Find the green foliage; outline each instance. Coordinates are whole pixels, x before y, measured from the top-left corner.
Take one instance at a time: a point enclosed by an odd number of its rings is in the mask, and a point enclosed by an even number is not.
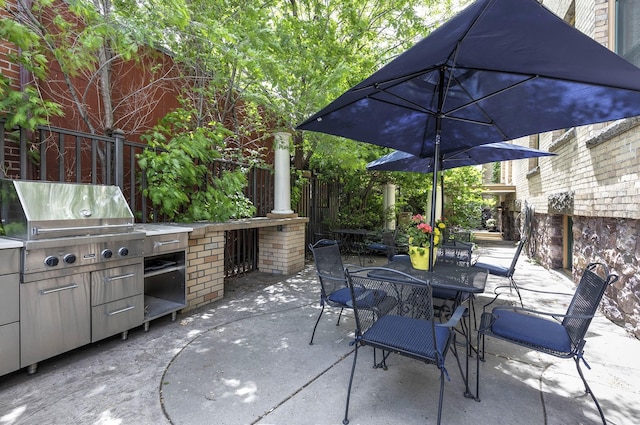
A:
[[[300,201],[302,197],[302,188],[308,183],[308,179],[305,174],[302,170],[291,170],[293,183],[291,187],[291,192],[290,196],[291,206],[296,207]]]
[[[482,195],[482,172],[474,167],[461,167],[444,171],[444,177],[445,215],[449,227],[457,227],[465,229],[475,229],[480,228],[482,212],[482,207],[486,202]]]
[[[220,151],[224,148],[224,140],[230,133],[219,123],[213,122],[201,127],[190,126],[192,115],[190,111],[178,110],[169,114],[153,129],[142,138],[148,143],[148,149],[138,156],[139,166],[146,172],[148,187],[144,193],[168,220],[186,222],[202,221],[221,222],[226,220],[254,216],[255,208],[243,194],[243,189],[248,185],[243,169],[223,172],[220,177],[214,177],[210,171],[213,162],[221,157]]]
[[[22,91],[11,85],[11,80],[4,75],[0,75],[0,115],[6,120],[4,124],[5,128],[9,129],[20,126],[33,131],[37,126],[46,124],[49,117],[62,115],[62,110],[57,103],[43,99],[40,94],[37,84],[26,86]],[[48,64],[43,47],[37,34],[28,27],[21,25],[11,18],[1,18],[0,23],[0,39],[14,44],[18,49],[7,54],[9,61],[21,66],[33,75],[34,83],[45,78]]]
[[[469,229],[480,228],[482,208],[487,202],[482,196],[482,173],[474,167],[461,167],[444,171],[444,210],[443,215],[446,220],[448,227],[453,228],[457,227]],[[407,211],[415,214],[426,212],[431,197],[432,173],[427,174],[403,172],[378,172],[380,181],[391,181],[398,186],[398,194],[396,198],[396,208],[398,212]]]

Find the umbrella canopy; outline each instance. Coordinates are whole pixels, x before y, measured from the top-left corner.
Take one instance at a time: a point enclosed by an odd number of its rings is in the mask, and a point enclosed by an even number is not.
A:
[[[438,169],[442,170],[472,165],[479,165],[487,163],[557,155],[554,153],[504,142],[499,142],[490,144],[480,145],[441,155],[441,159]],[[394,151],[367,164],[367,170],[415,172],[426,173],[432,172],[434,168],[434,162],[432,157],[423,158],[401,151]],[[442,178],[440,184],[444,194],[444,182]],[[442,211],[444,211],[444,196],[442,202]]]
[[[640,115],[640,69],[636,67],[571,26],[535,0],[477,0],[421,41],[299,125],[297,129],[321,132],[397,149],[422,157],[440,158],[441,154],[483,144],[509,140],[532,134]],[[434,165],[433,188],[437,185],[438,161]],[[431,223],[435,224],[435,208],[432,208]],[[432,190],[432,206],[437,202]]]
[[[441,155],[442,159],[439,169],[448,169],[471,165],[479,165],[487,163],[555,155],[554,153],[503,142],[484,144]],[[429,173],[433,171],[433,157],[422,158],[403,151],[395,151],[367,164],[367,170],[416,172]]]
[[[566,23],[535,0],[477,0],[404,53],[298,126],[298,129],[321,132],[397,149],[422,157],[433,151],[436,135],[441,134],[443,152],[486,143],[510,140],[531,134],[640,115],[640,69],[636,67]]]

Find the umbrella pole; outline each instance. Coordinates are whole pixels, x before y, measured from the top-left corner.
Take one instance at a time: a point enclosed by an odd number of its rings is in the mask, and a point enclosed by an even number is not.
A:
[[[436,190],[438,183],[438,174],[440,167],[440,146],[441,138],[442,116],[442,110],[444,99],[445,67],[440,67],[439,72],[438,103],[436,118],[436,123],[435,142],[433,160],[434,167],[433,171],[432,186],[431,216],[430,219],[432,227],[435,231],[436,215],[437,191]],[[429,251],[428,271],[433,271],[433,258],[435,258],[436,253],[434,248],[434,233],[432,230]]]
[[[432,192],[430,218],[431,226],[435,231],[436,221],[437,190],[438,182],[439,161],[435,160],[434,165],[432,185]],[[434,232],[431,233],[429,252],[429,256],[430,260],[428,264],[428,270],[432,272],[433,266],[433,259],[437,252],[435,251],[434,242]],[[439,158],[440,154],[440,131],[438,130],[436,134],[435,143],[434,158]]]

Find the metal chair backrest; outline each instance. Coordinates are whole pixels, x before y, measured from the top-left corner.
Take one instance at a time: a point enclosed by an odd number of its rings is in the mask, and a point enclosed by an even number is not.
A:
[[[391,260],[392,257],[397,254],[396,243],[396,231],[384,231],[382,234],[382,241],[386,248],[386,254],[388,259]]]
[[[388,315],[431,321],[430,335],[415,335],[415,338],[426,338],[436,341],[434,315],[431,285],[424,281],[397,270],[378,267],[369,267],[346,272],[352,293],[357,336],[363,335],[375,322]],[[387,334],[392,340],[398,336],[393,333]]]
[[[512,277],[515,270],[516,265],[523,248],[527,241],[527,237],[523,237],[519,242],[515,253],[510,266],[506,277]]]
[[[454,239],[438,247],[438,252],[437,261],[440,263],[446,263],[463,266],[471,266],[472,258],[472,249],[473,247],[471,243],[462,242]]]
[[[346,286],[346,277],[338,243],[339,242],[323,239],[308,247],[313,254],[319,280],[321,285],[322,297],[325,298],[336,290]]]
[[[596,312],[607,287],[618,279],[617,275],[610,274],[607,265],[600,263],[592,263],[588,265],[583,274],[566,313],[567,317],[563,319],[562,324],[566,329],[572,341],[572,346],[576,349],[580,349],[591,321]],[[596,270],[599,265],[603,269],[604,277],[600,276]]]

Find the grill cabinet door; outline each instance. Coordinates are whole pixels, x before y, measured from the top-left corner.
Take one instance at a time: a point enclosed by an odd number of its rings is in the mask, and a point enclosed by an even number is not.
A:
[[[20,314],[21,367],[29,366],[43,360],[90,343],[90,300],[88,274],[78,274],[32,283],[20,284]]]

